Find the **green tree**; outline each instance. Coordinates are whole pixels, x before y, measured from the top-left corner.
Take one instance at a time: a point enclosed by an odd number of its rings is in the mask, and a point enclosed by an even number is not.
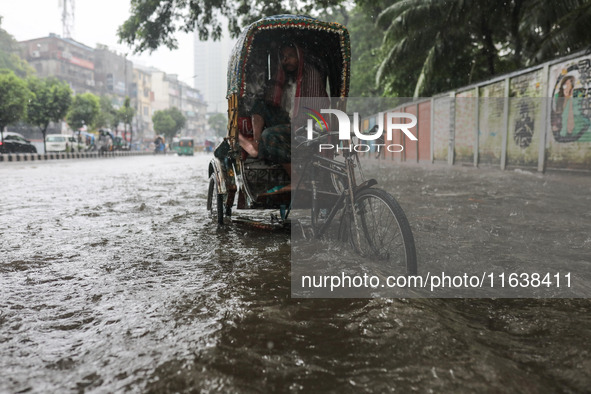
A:
[[[32,95],[28,89],[25,81],[17,77],[12,71],[6,70],[0,73],[0,133],[2,137],[1,141],[4,145],[4,134],[3,132],[5,127],[18,121],[26,117],[26,112],[27,104]]]
[[[124,124],[125,129],[127,134],[128,131],[132,137],[133,134],[132,125],[133,118],[135,115],[135,108],[131,107],[129,97],[125,97],[124,105],[118,110],[118,117]],[[131,136],[130,138],[130,144],[132,141]],[[127,130],[129,125],[129,131]]]
[[[207,40],[210,36],[218,40],[221,36],[222,28],[218,14],[228,19],[228,29],[233,37],[237,36],[242,27],[265,16],[281,14],[305,14],[309,15],[344,2],[344,0],[301,0],[297,2],[285,0],[280,1],[270,0],[255,0],[251,1],[241,0],[235,3],[222,0],[131,0],[131,16],[118,28],[119,41],[134,47],[135,52],[152,51],[163,45],[175,50],[179,44],[173,35],[178,31],[187,32],[197,30],[201,40]]]
[[[17,76],[24,78],[34,74],[35,70],[24,60],[19,55],[19,46],[16,40],[10,34],[0,27],[0,69],[8,69],[14,71]],[[0,15],[0,26],[2,19]]]
[[[381,40],[375,38],[382,36],[382,30],[375,25],[375,19],[370,16],[370,11],[377,12],[377,11],[368,7],[367,9],[357,6],[348,11],[345,7],[340,6],[333,9],[320,17],[323,19],[338,22],[347,26],[350,35],[351,47],[351,75],[349,97],[372,97],[381,96],[383,92],[383,87],[376,85],[376,73],[383,56],[381,46]]]
[[[515,47],[522,48],[522,52],[515,51],[514,55],[517,59],[521,54],[526,60],[525,65],[527,66],[547,60],[556,56],[560,56],[575,52],[587,47],[591,41],[591,30],[589,26],[591,19],[591,1],[587,0],[558,1],[544,0],[530,0],[524,2],[523,9],[518,20],[513,23],[514,37],[518,32],[521,41],[514,44]]]
[[[100,96],[99,101],[99,113],[95,120],[94,124],[96,128],[116,128],[119,122],[117,115],[118,115],[117,110],[113,106],[111,98],[108,96]]]
[[[186,119],[182,113],[175,107],[163,110],[157,111],[156,110],[152,118],[154,125],[154,130],[159,133],[164,135],[170,142],[184,126],[186,122]]]
[[[28,106],[27,113],[27,119],[29,123],[39,127],[43,136],[44,150],[45,148],[45,139],[48,126],[52,122],[59,122],[65,117],[72,102],[72,92],[68,84],[55,78],[39,79],[35,77],[28,78],[28,88],[33,94]]]
[[[227,133],[227,129],[228,125],[227,116],[222,113],[217,113],[210,116],[208,120],[208,124],[211,129],[213,129],[218,137],[225,137]]]
[[[100,111],[100,102],[98,97],[91,93],[83,93],[75,96],[69,112],[67,116],[68,123],[72,129],[77,130],[85,125],[92,127]]]
[[[479,3],[470,1],[464,2],[457,0],[446,3],[429,0],[410,0],[408,1],[396,1],[384,10],[377,19],[378,25],[385,29],[383,45],[385,56],[377,72],[377,81],[391,94],[409,97],[421,95],[427,95],[469,82],[475,72],[472,65],[489,63],[494,47],[490,26],[498,21],[494,13],[488,13],[489,18],[482,18],[483,8],[491,2],[486,0]]]
[[[591,0],[513,0],[502,2],[494,0],[354,0],[356,7],[350,13],[341,5],[348,4],[341,0],[325,0],[317,3],[312,0],[300,1],[291,9],[292,1],[255,0],[250,2],[242,0],[233,5],[221,0],[131,0],[131,17],[118,29],[120,40],[134,47],[136,52],[152,51],[162,44],[175,49],[177,44],[174,35],[177,30],[188,32],[197,29],[201,38],[218,37],[221,31],[220,21],[216,17],[218,12],[229,19],[229,29],[234,35],[249,22],[265,16],[283,13],[302,13],[316,16],[328,10],[328,20],[341,20],[350,27],[352,38],[352,58],[351,95],[371,94],[404,97],[434,94],[581,50],[591,43],[591,31],[588,27],[591,16]],[[360,8],[374,21],[377,14],[377,28],[355,14]],[[368,81],[372,74],[376,75],[377,87]],[[376,44],[382,40],[381,48],[376,51]]]
[[[185,127],[186,122],[186,118],[178,108],[174,107],[170,108],[168,111],[172,118],[175,122],[175,135],[179,133],[181,129]]]
[[[162,134],[166,137],[170,139],[174,137],[175,133],[175,127],[176,123],[172,117],[167,110],[159,110],[154,112],[152,118],[154,129],[158,134]]]
[[[116,131],[119,127],[119,123],[121,122],[119,111],[117,109],[113,108],[113,111],[112,116],[110,119],[110,125],[109,125],[111,129]]]
[[[391,90],[406,95],[429,95],[541,62],[550,58],[574,52],[585,47],[591,37],[588,29],[578,30],[591,19],[590,0],[555,1],[543,0],[514,0],[502,3],[494,0],[451,0],[446,2],[435,0],[398,0],[392,2],[380,14],[376,23],[386,31],[382,47],[386,52],[377,74],[377,81],[388,90],[386,84],[390,84]]]

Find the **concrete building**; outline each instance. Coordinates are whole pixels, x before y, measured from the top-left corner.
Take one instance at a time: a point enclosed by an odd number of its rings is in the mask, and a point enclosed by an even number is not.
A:
[[[101,96],[109,96],[112,100],[114,106],[118,108],[122,106],[126,96],[131,97],[135,89],[133,85],[133,63],[125,57],[112,51],[106,46],[98,44],[94,52],[94,63],[95,93]]]
[[[152,103],[152,108],[153,112],[170,108],[175,107],[179,109],[187,119],[185,127],[182,131],[183,135],[196,137],[198,140],[203,138],[206,128],[206,118],[207,104],[198,90],[179,80],[177,74],[167,74],[159,70],[157,70],[152,73],[152,89],[154,93],[154,100]]]
[[[184,135],[195,137],[198,141],[204,140],[207,123],[206,121],[207,105],[199,91],[193,88],[184,82],[180,82],[180,108],[183,114],[187,119]]]
[[[226,92],[227,88],[227,71],[228,62],[235,40],[228,38],[227,32],[220,41],[199,41],[198,32],[195,32],[194,41],[194,87],[202,92],[204,99],[208,104],[207,113],[227,113],[227,107]]]
[[[55,77],[68,83],[75,94],[89,92],[99,96],[108,96],[115,108],[121,107],[127,95],[136,111],[132,125],[134,132],[134,141],[154,138],[152,117],[155,111],[175,107],[179,109],[187,119],[186,125],[181,134],[203,139],[206,129],[206,120],[207,104],[199,90],[179,80],[176,74],[169,74],[151,67],[136,66],[124,56],[111,51],[108,47],[100,44],[94,49],[71,39],[65,39],[53,33],[46,37],[20,42],[21,55],[37,70],[37,74],[40,78]],[[225,88],[216,90],[225,97]],[[68,128],[63,124],[64,132]],[[124,125],[120,124],[120,132]],[[223,78],[225,82],[225,72]]]
[[[162,71],[158,70],[151,71],[151,82],[152,90],[154,95],[154,99],[152,102],[152,116],[153,112],[166,109],[170,107],[169,93],[169,84],[166,78],[166,73]]]
[[[66,39],[52,33],[47,37],[40,38],[19,42],[21,49],[21,56],[32,66],[36,69],[38,77],[44,78],[49,77],[55,77],[68,83],[75,94],[90,92],[96,94],[95,67],[95,53],[94,49],[72,39]]]
[[[147,138],[152,139],[156,136],[154,134],[152,118],[153,112],[152,104],[155,98],[154,92],[152,89],[152,73],[156,69],[135,65],[133,69],[133,76],[134,90],[132,93],[132,102],[136,110],[136,115],[134,125],[137,135],[140,139]]]

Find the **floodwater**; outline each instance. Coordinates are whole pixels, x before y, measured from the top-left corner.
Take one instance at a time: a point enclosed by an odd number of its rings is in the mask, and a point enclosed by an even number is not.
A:
[[[289,233],[264,231],[236,225],[221,229],[210,221],[205,209],[208,161],[211,156],[199,155],[194,157],[154,156],[0,164],[0,392],[317,392],[588,392],[591,382],[591,303],[585,299],[291,299],[290,293],[290,248]],[[390,172],[390,190],[403,204],[415,232],[419,257],[428,265],[463,256],[476,260],[478,247],[486,248],[485,254],[512,255],[501,242],[471,246],[453,230],[463,226],[468,211],[478,218],[478,207],[493,199],[498,210],[504,190],[562,185],[554,175],[526,175],[512,172],[398,166]],[[571,237],[564,249],[574,261],[582,263],[589,248],[589,232]],[[500,218],[485,226],[493,240],[505,234]],[[582,189],[582,206],[588,209],[579,216],[589,222],[589,189]],[[487,182],[474,180],[480,171],[493,175],[494,190],[489,192]],[[478,201],[470,201],[464,191],[475,189]],[[573,190],[582,183],[570,177]]]

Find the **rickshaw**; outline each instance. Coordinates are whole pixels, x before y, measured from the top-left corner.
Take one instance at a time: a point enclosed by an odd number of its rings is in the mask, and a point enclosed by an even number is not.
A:
[[[335,132],[329,130],[327,121],[325,130],[315,130],[311,140],[304,127],[292,132],[291,151],[299,153],[297,163],[292,156],[292,163],[302,175],[294,186],[292,180],[285,166],[248,155],[238,140],[253,139],[253,123],[251,117],[251,109],[265,82],[270,81],[279,64],[279,48],[286,42],[294,43],[320,62],[326,72],[329,101],[332,108],[345,112],[350,79],[350,45],[348,31],[343,25],[298,15],[279,15],[262,19],[249,25],[240,35],[229,60],[227,86],[228,114],[228,134],[214,150],[214,157],[208,166],[209,182],[207,207],[214,221],[221,225],[235,221],[270,227],[292,227],[295,220],[289,216],[295,210],[310,212],[308,222],[312,237],[320,238],[327,234],[331,225],[338,221],[338,239],[351,243],[355,250],[366,255],[391,255],[392,242],[402,246],[402,260],[410,274],[416,272],[416,256],[413,237],[408,220],[394,198],[383,190],[373,188],[376,180],[365,180],[357,185],[355,172],[360,169],[359,159],[353,150],[337,159],[334,152],[317,153],[318,143],[336,141]],[[279,215],[271,213],[269,223],[233,216],[232,207],[241,210],[279,210]],[[376,217],[390,219],[399,230],[384,235],[383,224],[374,222]],[[288,192],[281,192],[287,185],[291,186]]]

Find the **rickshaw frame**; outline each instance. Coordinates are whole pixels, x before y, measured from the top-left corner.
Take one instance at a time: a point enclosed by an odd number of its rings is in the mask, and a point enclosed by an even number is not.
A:
[[[253,84],[247,73],[254,68],[261,53],[269,55],[269,68],[271,63],[270,50],[265,44],[273,45],[273,40],[278,40],[282,37],[291,37],[312,47],[318,52],[319,45],[329,43],[334,48],[338,48],[338,54],[324,55],[327,63],[330,94],[338,109],[345,110],[349,86],[350,70],[350,41],[347,29],[339,23],[321,21],[307,16],[295,15],[278,15],[261,19],[244,29],[238,39],[229,62],[227,95],[228,105],[228,133],[222,144],[217,147],[208,169],[208,176],[214,180],[216,194],[224,196],[223,215],[230,216],[236,195],[238,193],[237,209],[266,209],[289,205],[289,196],[266,197],[263,202],[259,197],[260,193],[253,192],[245,175],[247,159],[239,146],[238,137],[239,133],[248,136],[252,130],[246,102],[253,97]],[[259,164],[260,172],[266,171],[275,174],[278,179],[282,171],[278,166]],[[223,218],[218,216],[218,223],[223,224]]]
[[[338,213],[338,240],[350,243],[359,254],[378,260],[393,261],[402,266],[407,274],[415,274],[417,270],[416,254],[413,235],[406,216],[395,198],[387,192],[373,187],[377,182],[372,179],[365,181],[357,153],[352,149],[342,155],[343,162],[334,160],[336,149],[328,155],[317,152],[320,141],[332,141],[334,134],[327,125],[325,131],[312,136],[312,129],[305,137],[297,135],[304,127],[295,130],[292,122],[291,165],[298,167],[302,172],[293,192],[275,194],[271,192],[253,193],[247,171],[260,171],[270,179],[273,171],[281,171],[281,165],[257,162],[258,159],[249,159],[239,145],[239,133],[246,137],[252,131],[248,103],[253,91],[247,71],[261,71],[251,66],[250,59],[264,66],[263,79],[271,80],[271,54],[269,49],[255,53],[253,43],[268,44],[274,42],[266,38],[276,31],[285,39],[286,33],[291,32],[290,41],[294,37],[315,39],[314,44],[318,46],[327,44],[327,38],[337,39],[339,52],[324,51],[326,64],[330,93],[331,108],[345,112],[349,86],[350,66],[350,44],[347,29],[338,23],[323,22],[309,17],[290,15],[282,15],[262,19],[252,24],[241,34],[229,63],[228,74],[228,135],[216,149],[207,171],[210,178],[207,206],[219,225],[224,225],[224,217],[231,217],[236,193],[238,193],[237,209],[280,209],[280,218],[271,214],[271,221],[281,226],[294,228],[288,217],[293,208],[306,208],[310,210],[309,220],[313,238],[319,238],[326,234]],[[340,140],[343,147],[350,147],[350,140]],[[307,187],[300,188],[303,178],[307,178]],[[360,173],[361,182],[357,184],[356,171]],[[295,201],[297,194],[303,194],[305,198]],[[299,159],[294,161],[293,153],[302,155]],[[270,185],[263,183],[263,192]],[[308,119],[308,128],[313,127]],[[302,226],[297,218],[294,222]],[[305,49],[313,52],[314,47]],[[254,83],[255,89],[261,86]],[[314,35],[323,35],[320,39]],[[312,32],[307,35],[301,32]]]

